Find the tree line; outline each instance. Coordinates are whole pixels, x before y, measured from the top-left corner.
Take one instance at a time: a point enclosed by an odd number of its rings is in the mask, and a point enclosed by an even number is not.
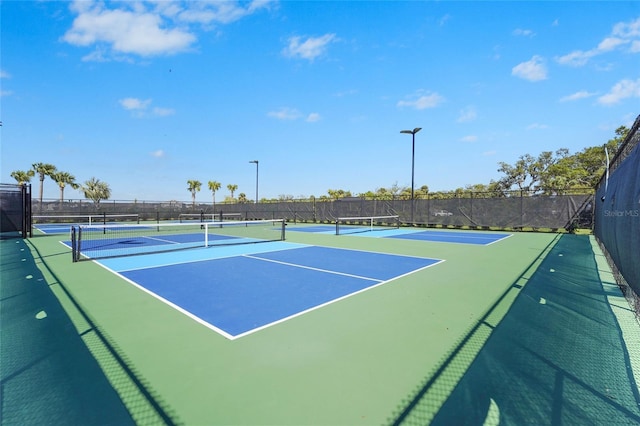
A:
[[[82,184],[78,184],[74,175],[63,171],[59,171],[56,166],[51,164],[38,162],[33,164],[31,169],[26,171],[18,170],[11,172],[11,177],[15,179],[20,186],[30,182],[31,178],[37,174],[40,182],[39,195],[39,200],[42,204],[44,183],[45,177],[50,177],[58,186],[60,190],[60,201],[62,202],[64,198],[64,190],[68,186],[74,189],[80,189],[86,198],[91,200],[96,204],[111,197],[111,190],[108,184],[94,177],[86,181]]]
[[[561,148],[555,151],[544,151],[536,156],[529,154],[521,155],[515,163],[499,162],[497,171],[503,175],[497,180],[492,180],[487,184],[472,184],[451,191],[430,193],[427,184],[414,189],[414,197],[419,198],[429,196],[433,198],[446,198],[464,193],[484,193],[496,197],[505,196],[514,191],[530,194],[559,195],[572,191],[588,188],[593,189],[606,169],[605,148],[613,157],[631,130],[625,126],[620,126],[615,131],[615,136],[602,146],[588,147],[572,155],[567,148]],[[54,165],[46,163],[34,163],[28,171],[16,170],[10,175],[21,185],[29,182],[37,174],[40,182],[39,201],[43,201],[43,184],[46,176],[54,180],[60,189],[60,202],[64,200],[64,190],[68,186],[74,189],[80,189],[86,198],[91,200],[97,205],[111,197],[111,190],[108,184],[93,177],[82,184],[78,184],[75,177],[68,172],[58,171]],[[357,194],[355,196],[380,199],[411,198],[411,188],[400,186],[396,183],[387,188],[382,188]],[[339,199],[353,196],[350,190],[336,189],[328,189],[326,194],[317,198],[323,200]],[[240,193],[237,200],[233,197],[238,188],[237,184],[226,184],[231,195],[224,200],[243,203],[250,202],[244,193]],[[198,180],[187,180],[187,187],[194,205],[197,192],[201,191],[202,183]],[[222,186],[221,182],[210,180],[207,188],[212,192],[214,208],[216,203],[215,194]],[[295,198],[290,195],[280,195],[277,200],[262,199],[261,201],[287,201]]]

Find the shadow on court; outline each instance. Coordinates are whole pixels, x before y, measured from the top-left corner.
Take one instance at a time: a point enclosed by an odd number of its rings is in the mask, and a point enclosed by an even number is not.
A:
[[[492,324],[486,316],[480,328],[485,328],[488,339],[433,419],[427,402],[414,400],[409,410],[405,410],[396,423],[447,425],[481,425],[485,424],[516,425],[528,424],[545,425],[578,424],[640,424],[640,395],[630,367],[629,356],[616,318],[607,300],[607,291],[603,288],[589,238],[585,236],[563,235],[531,275],[501,322]],[[438,377],[430,380],[425,387],[437,388]],[[420,394],[424,397],[431,389],[423,388]]]
[[[21,239],[0,239],[1,262],[0,313],[1,343],[0,347],[1,403],[0,419],[2,424],[40,425],[45,424],[122,425],[135,424],[134,419],[88,348],[94,351],[105,347],[90,321],[80,313],[82,329],[78,330],[54,293],[56,286],[59,292],[62,286],[55,278],[47,278],[38,268],[26,242]]]

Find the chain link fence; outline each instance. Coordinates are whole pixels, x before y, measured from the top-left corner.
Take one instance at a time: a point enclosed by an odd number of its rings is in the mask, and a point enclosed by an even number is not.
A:
[[[590,229],[592,224],[593,191],[586,189],[560,195],[542,195],[525,191],[506,192],[497,197],[492,193],[471,192],[448,194],[439,193],[414,199],[396,197],[384,198],[348,197],[337,199],[311,199],[250,203],[194,203],[175,201],[104,201],[98,204],[85,200],[45,201],[34,201],[33,211],[42,221],[42,216],[117,214],[138,214],[141,220],[178,220],[181,214],[231,214],[240,220],[252,220],[282,218],[295,223],[333,223],[337,217],[399,215],[402,224],[419,226],[482,229],[545,230],[572,230],[578,227]]]

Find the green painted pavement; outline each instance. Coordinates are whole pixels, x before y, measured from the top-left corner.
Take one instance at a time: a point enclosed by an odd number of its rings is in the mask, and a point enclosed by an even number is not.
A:
[[[142,395],[131,397],[131,385],[118,386],[121,380],[109,379],[138,423],[151,423],[155,420],[188,424],[379,424],[392,422],[480,320],[487,320],[487,312],[500,300],[509,305],[517,297],[527,280],[527,271],[556,240],[555,234],[520,233],[491,246],[473,246],[415,241],[288,232],[287,240],[291,242],[445,259],[442,263],[234,341],[228,340],[147,294],[93,262],[71,263],[71,255],[55,236],[40,236],[30,239],[46,267],[56,277],[118,356],[127,375],[133,375],[144,389]],[[458,381],[453,379],[444,384],[439,399],[444,401]],[[123,375],[105,367],[99,352],[94,352],[107,377]],[[476,350],[463,362],[459,377],[474,358]],[[488,320],[498,323],[508,308],[504,308]],[[151,409],[161,412],[154,417],[148,413]]]

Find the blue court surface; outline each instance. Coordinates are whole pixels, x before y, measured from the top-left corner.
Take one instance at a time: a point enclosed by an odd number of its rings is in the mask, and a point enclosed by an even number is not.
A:
[[[494,232],[463,231],[431,230],[423,230],[408,228],[395,228],[375,227],[372,229],[366,226],[352,226],[343,228],[344,235],[349,235],[365,237],[384,238],[391,238],[451,243],[479,245],[489,245],[511,236],[511,234]],[[315,233],[335,234],[335,225],[316,225],[312,226],[292,226],[287,228],[288,231],[308,232]]]
[[[70,231],[72,224],[34,224],[33,226],[41,232],[45,234],[66,234],[70,233]]]
[[[229,247],[213,249],[198,249],[179,252],[100,260],[102,265],[196,320],[230,339],[235,339],[396,279],[442,262],[436,259],[294,244],[282,242],[272,242],[249,247]]]
[[[387,238],[391,238],[417,240],[436,242],[454,243],[480,245],[489,245],[511,236],[511,234],[499,233],[465,232],[455,231],[456,232],[446,231],[425,230],[427,231],[410,232],[384,236]]]

